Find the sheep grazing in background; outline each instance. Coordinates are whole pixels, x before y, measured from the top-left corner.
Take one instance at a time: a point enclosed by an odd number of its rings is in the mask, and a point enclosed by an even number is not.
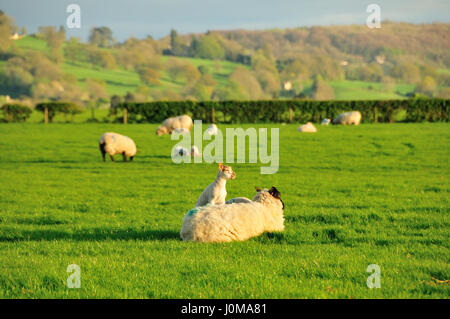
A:
[[[324,118],[321,123],[321,125],[329,125],[331,121],[330,119],[326,118]]]
[[[280,192],[274,187],[269,190],[263,190],[257,189],[258,192],[251,203],[235,203],[227,205],[210,205],[192,209],[185,214],[180,234],[182,241],[211,242],[221,242],[242,241],[259,235],[265,232],[284,231],[284,217],[283,215],[284,205],[282,201]]]
[[[174,157],[175,156],[182,156],[180,157],[186,156],[190,156],[190,152],[185,148],[180,146],[176,146],[173,152]]]
[[[161,124],[156,131],[156,134],[159,136],[166,134],[171,134],[174,130],[179,129],[184,129],[188,132],[190,132],[191,127],[193,126],[193,122],[190,116],[186,115],[180,115],[182,116],[172,117],[167,119]]]
[[[231,166],[227,166],[220,163],[218,165],[219,170],[215,180],[204,190],[198,199],[195,206],[197,207],[202,206],[209,204],[216,205],[221,205],[225,203],[225,199],[227,194],[226,189],[226,181],[231,180],[236,178],[236,175]]]
[[[298,129],[299,132],[308,132],[310,133],[315,132],[313,133],[317,132],[317,130],[315,126],[310,122],[309,122],[305,124],[300,126]]]
[[[245,197],[236,197],[238,198],[233,198],[229,200],[226,201],[225,204],[242,203],[249,203],[253,202],[249,199]]]
[[[352,111],[350,112],[342,113],[335,118],[332,123],[334,124],[351,125],[359,125],[361,120],[361,113],[358,111]]]
[[[212,124],[207,128],[206,133],[207,134],[211,136],[216,135],[218,131],[218,126],[217,128],[216,124]]]
[[[191,152],[190,155],[196,157],[201,157],[202,155],[199,150],[197,146],[193,145],[191,148]]]
[[[136,146],[133,140],[126,136],[116,133],[108,132],[103,134],[100,138],[99,142],[99,146],[104,162],[105,160],[105,154],[108,153],[112,161],[114,161],[113,155],[118,154],[123,154],[123,161],[127,161],[127,155],[130,159],[132,161],[137,151]]]

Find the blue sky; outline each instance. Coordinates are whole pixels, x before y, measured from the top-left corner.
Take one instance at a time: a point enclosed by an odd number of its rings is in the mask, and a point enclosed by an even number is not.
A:
[[[91,28],[95,26],[107,26],[111,28],[117,40],[122,41],[131,36],[141,38],[150,35],[157,38],[167,35],[172,27],[180,33],[204,32],[208,30],[251,29],[249,30],[321,25],[364,24],[368,15],[365,10],[370,3],[377,3],[381,8],[381,19],[415,23],[450,22],[450,0],[412,0],[408,1],[388,0],[371,0],[367,1],[355,0],[222,0],[108,0],[0,0],[0,9],[14,18],[19,26],[25,26],[29,32],[35,32],[40,25],[65,25],[67,16],[66,7],[73,2],[81,6],[81,29],[67,30],[68,36],[76,36],[86,40]]]

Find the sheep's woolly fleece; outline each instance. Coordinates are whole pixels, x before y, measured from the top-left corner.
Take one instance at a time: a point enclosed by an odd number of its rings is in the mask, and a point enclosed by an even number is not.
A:
[[[266,232],[280,231],[284,230],[284,226],[283,205],[280,199],[275,198],[266,190],[256,193],[252,203],[238,203],[219,205],[210,205],[194,208],[187,212],[183,219],[183,223],[180,234],[182,240],[186,241],[209,242],[221,242],[242,241]]]
[[[156,133],[158,136],[166,134],[170,134],[175,130],[181,131],[185,133],[190,131],[191,127],[193,126],[193,122],[190,116],[186,115],[182,115],[175,117],[167,118],[162,124],[156,131]]]
[[[350,112],[342,113],[335,118],[332,123],[335,124],[349,125],[353,124],[355,125],[359,125],[362,117],[360,112],[358,111],[352,111]]]
[[[125,151],[125,155],[131,157],[135,156],[137,151],[136,145],[132,139],[126,136],[117,133],[111,132],[107,132],[100,137],[99,144],[105,144],[104,148],[105,152],[112,156],[116,154],[123,154]]]
[[[309,122],[305,124],[300,126],[298,129],[299,132],[304,132],[313,133],[317,132],[317,130],[313,123]]]

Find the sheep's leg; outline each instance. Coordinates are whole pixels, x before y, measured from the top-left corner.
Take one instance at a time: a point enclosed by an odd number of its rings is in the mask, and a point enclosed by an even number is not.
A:
[[[102,156],[104,163],[105,161],[105,153],[106,155],[105,147],[105,143],[101,143],[100,145],[99,143],[99,146]]]
[[[130,161],[133,161],[134,156],[130,156]]]
[[[127,160],[127,158],[125,152],[121,153],[123,154],[123,161],[126,162]]]
[[[114,159],[112,155],[110,155],[111,162],[112,160],[114,163]]]

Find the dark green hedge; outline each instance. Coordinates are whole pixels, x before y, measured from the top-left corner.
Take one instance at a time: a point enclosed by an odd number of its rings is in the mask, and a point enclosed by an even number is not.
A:
[[[126,108],[128,112],[128,122],[141,122],[160,123],[166,118],[183,114],[189,114],[194,119],[200,119],[208,122],[213,121],[217,123],[246,123],[269,122],[304,122],[308,121],[319,122],[324,118],[333,118],[343,112],[357,110],[362,113],[362,122],[393,122],[401,114],[403,121],[413,122],[430,121],[449,121],[449,99],[408,99],[406,100],[331,101],[295,100],[240,101],[210,101],[204,102],[182,101],[162,101],[142,103],[121,103],[118,108]]]
[[[24,105],[18,104],[3,104],[0,109],[2,109],[3,113],[3,120],[6,122],[25,122],[32,112],[32,109]]]

